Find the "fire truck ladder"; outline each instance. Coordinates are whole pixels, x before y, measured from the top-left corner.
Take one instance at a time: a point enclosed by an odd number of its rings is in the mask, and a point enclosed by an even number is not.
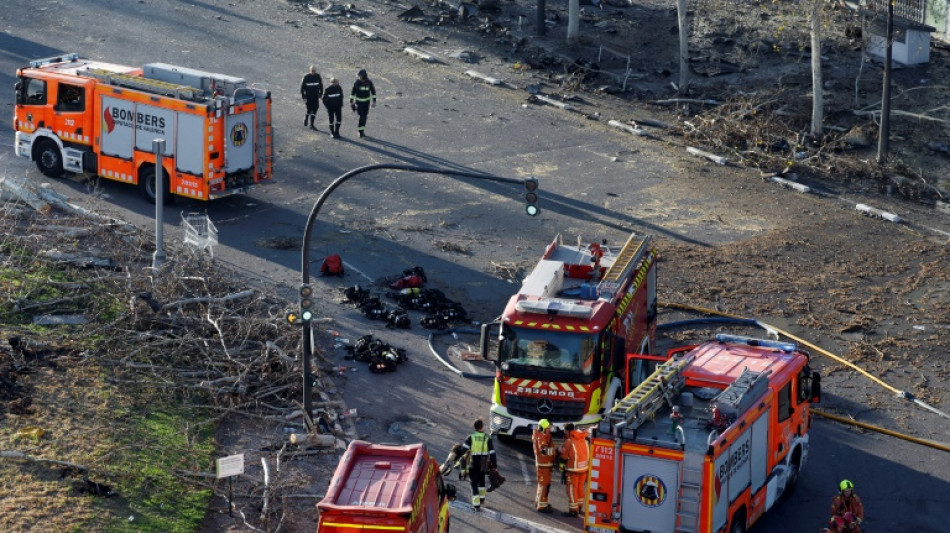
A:
[[[608,417],[612,426],[628,429],[636,429],[657,412],[664,403],[673,404],[673,395],[685,385],[685,379],[682,375],[682,370],[692,361],[693,355],[677,356],[659,365],[653,373],[610,410]]]
[[[182,99],[195,101],[202,95],[202,91],[196,88],[143,77],[114,72],[103,69],[87,69],[80,74],[93,78],[109,83],[109,84]]]
[[[610,297],[620,288],[620,283],[628,277],[631,270],[637,266],[648,252],[651,239],[650,235],[637,242],[635,240],[637,235],[631,234],[619,253],[614,262],[607,271],[603,279],[598,286],[598,294]]]

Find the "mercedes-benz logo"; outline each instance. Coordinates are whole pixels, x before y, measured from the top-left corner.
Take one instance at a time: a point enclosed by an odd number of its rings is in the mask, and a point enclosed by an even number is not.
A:
[[[546,415],[552,412],[554,408],[554,404],[549,398],[543,398],[538,401],[537,408],[538,412],[542,414]]]

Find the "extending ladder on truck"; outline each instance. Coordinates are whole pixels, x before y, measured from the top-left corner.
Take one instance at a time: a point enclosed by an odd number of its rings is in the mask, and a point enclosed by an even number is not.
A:
[[[203,95],[201,90],[196,88],[144,77],[114,72],[104,69],[89,68],[78,73],[82,75],[97,79],[113,85],[176,98],[195,101]]]
[[[648,235],[638,242],[635,234],[632,233],[605,274],[603,280],[598,284],[597,293],[603,297],[611,298],[620,288],[620,283],[629,276],[631,270],[637,267],[651,250],[650,243],[652,238]]]
[[[677,356],[659,365],[653,373],[610,410],[608,418],[612,426],[634,429],[638,427],[653,416],[665,403],[673,405],[673,396],[681,390],[685,384],[685,379],[682,374],[683,369],[693,360],[694,356],[687,354]]]

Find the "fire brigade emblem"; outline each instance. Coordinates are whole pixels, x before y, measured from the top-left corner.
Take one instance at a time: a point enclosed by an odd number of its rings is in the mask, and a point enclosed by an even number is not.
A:
[[[239,147],[243,145],[246,141],[248,136],[248,131],[247,126],[243,123],[236,123],[232,128],[230,135],[231,141],[234,146]]]
[[[658,476],[647,474],[637,478],[634,487],[637,500],[643,505],[649,508],[654,508],[659,506],[665,501],[667,494],[667,489],[664,483]]]

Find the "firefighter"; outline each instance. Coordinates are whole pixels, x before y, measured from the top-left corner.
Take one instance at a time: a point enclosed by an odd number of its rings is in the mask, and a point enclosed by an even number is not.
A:
[[[335,77],[331,77],[330,84],[326,89],[322,98],[323,102],[328,114],[330,132],[333,138],[341,138],[339,133],[342,120],[342,107],[344,99],[343,89],[339,84],[339,80]]]
[[[497,468],[497,459],[490,436],[483,431],[484,423],[482,419],[476,419],[473,424],[474,432],[466,438],[463,444],[463,452],[470,452],[469,478],[472,491],[472,505],[476,511],[480,511],[487,495],[485,482],[488,472]]]
[[[323,88],[322,79],[315,66],[311,65],[308,73],[304,75],[300,87],[301,95],[306,104],[306,113],[304,123],[305,127],[309,124],[310,129],[315,129],[314,122],[319,106],[320,99],[323,93]]]
[[[551,432],[550,423],[547,419],[542,419],[533,431],[532,439],[537,472],[537,479],[536,510],[541,513],[550,513],[552,510],[549,503],[548,498],[555,458],[557,451],[554,446]]]
[[[586,431],[575,429],[574,423],[567,423],[565,427],[566,438],[560,450],[561,457],[566,461],[565,466],[567,481],[568,510],[561,514],[565,516],[578,516],[584,500],[585,488],[589,466],[589,445],[587,439],[588,435]]]
[[[833,497],[831,507],[831,517],[829,521],[829,528],[836,533],[845,531],[856,533],[860,533],[860,527],[864,519],[864,511],[862,502],[858,496],[854,491],[854,485],[850,480],[844,479],[839,483],[839,493]]]
[[[350,99],[351,109],[358,113],[359,119],[358,124],[359,138],[365,137],[365,128],[370,107],[376,107],[376,91],[372,82],[368,77],[365,69],[361,69],[351,91]]]

